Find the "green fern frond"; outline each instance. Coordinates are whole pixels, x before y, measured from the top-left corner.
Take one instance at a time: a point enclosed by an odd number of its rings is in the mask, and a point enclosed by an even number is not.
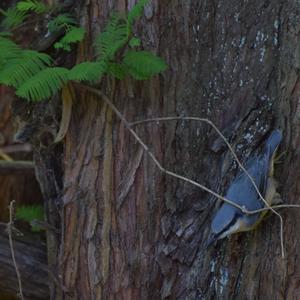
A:
[[[24,82],[37,73],[44,69],[52,63],[51,57],[45,54],[36,51],[30,50],[23,50],[19,57],[7,60],[7,62],[0,71],[0,83],[10,86],[14,86],[16,88],[20,86]]]
[[[107,74],[108,74],[120,80],[124,79],[127,73],[128,73],[126,67],[124,65],[116,63],[109,63],[107,69]]]
[[[129,43],[128,43],[131,48],[137,47],[141,45],[141,40],[137,38],[134,37],[130,39]]]
[[[142,16],[143,11],[145,6],[148,2],[148,0],[139,0],[136,5],[128,12],[128,14],[127,18],[130,25],[132,25],[135,20]]]
[[[18,10],[23,12],[27,12],[32,11],[38,14],[40,14],[44,13],[48,11],[48,7],[43,3],[36,0],[26,0],[18,2],[17,7]]]
[[[49,98],[57,93],[61,88],[68,80],[68,76],[69,70],[65,68],[57,67],[47,68],[38,73],[26,81],[17,89],[16,94],[18,96],[33,101],[40,101]]]
[[[124,55],[122,63],[117,63],[114,59],[118,51],[124,48],[127,44],[131,47],[136,47],[140,45],[140,40],[131,36],[131,28],[135,19],[141,16],[142,12],[147,0],[140,0],[126,16],[114,14],[103,32],[99,35],[95,42],[97,59],[97,62],[84,62],[75,66],[70,70],[58,67],[50,67],[53,61],[48,55],[29,50],[23,50],[8,38],[0,36],[0,84],[10,85],[16,87],[16,95],[32,101],[40,101],[51,97],[66,84],[69,80],[95,82],[99,81],[104,74],[108,74],[122,80],[128,73],[134,78],[140,80],[148,79],[166,69],[167,65],[162,59],[147,51],[129,51]],[[75,20],[67,14],[63,14],[58,16],[48,24],[49,31],[56,31],[62,29],[66,29],[66,34],[55,44],[55,48],[61,48],[65,50],[70,50],[70,44],[81,41],[84,37],[85,32],[84,28],[78,27],[74,27]],[[25,11],[32,11],[39,12],[46,8],[37,8],[40,3],[36,0],[26,0],[19,2],[18,7],[25,16]],[[9,11],[5,12],[1,11],[7,16],[9,16]],[[9,24],[16,24],[12,22]],[[5,23],[6,26],[10,25]]]
[[[69,30],[66,34],[61,40],[62,43],[64,43],[68,44],[78,42],[82,40],[84,38],[85,30],[83,27],[73,27],[73,28]]]
[[[50,32],[56,32],[64,28],[66,29],[77,24],[76,20],[69,14],[65,13],[66,14],[61,14],[56,17],[48,23],[48,28]]]
[[[73,27],[61,38],[59,42],[55,43],[54,46],[56,49],[60,49],[61,48],[64,50],[69,51],[71,50],[70,45],[72,43],[74,43],[82,41],[84,37],[85,33],[85,29],[81,27]]]
[[[12,33],[8,31],[1,31],[0,33],[0,37],[11,37],[12,35]]]
[[[13,29],[23,23],[27,16],[26,12],[24,11],[19,11],[16,7],[13,7],[9,8],[5,11],[1,9],[0,8],[0,13],[4,15],[4,18],[1,23],[1,27],[5,29],[5,30],[9,30]]]
[[[21,49],[19,46],[9,39],[4,37],[0,37],[0,70],[3,66],[3,64],[5,64],[7,60],[18,57],[21,55]]]
[[[101,62],[84,62],[73,67],[70,71],[68,75],[69,80],[82,81],[87,81],[93,83],[101,79],[102,75],[106,72],[107,64],[103,61]]]
[[[40,205],[25,205],[17,207],[16,212],[16,219],[25,221],[29,223],[30,223],[35,220],[39,220],[40,221],[44,220],[44,214],[43,207]],[[32,231],[40,231],[40,228],[36,226],[32,226]]]
[[[135,79],[140,80],[144,80],[149,79],[153,76],[165,70],[167,66],[163,59],[147,51],[128,51],[125,55],[123,60],[123,64],[125,65],[128,70],[129,74]]]
[[[96,54],[99,59],[105,59],[112,60],[118,50],[124,46],[127,42],[129,37],[130,31],[129,25],[127,19],[117,14],[112,16],[109,22],[103,32],[97,37],[95,42]]]

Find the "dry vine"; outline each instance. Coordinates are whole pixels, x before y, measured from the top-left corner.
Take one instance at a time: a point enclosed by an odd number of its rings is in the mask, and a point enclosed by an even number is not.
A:
[[[16,272],[19,289],[19,293],[21,300],[24,300],[21,277],[18,267],[16,262],[14,249],[13,245],[12,232],[14,228],[13,223],[14,225],[13,217],[14,219],[14,206],[15,200],[13,200],[10,202],[9,209],[9,221],[7,224],[7,229],[9,240],[10,249],[14,267]]]
[[[200,188],[216,197],[221,200],[237,208],[246,214],[255,214],[263,211],[270,210],[279,217],[280,221],[280,232],[281,252],[283,259],[285,256],[284,246],[283,225],[283,221],[282,216],[274,209],[283,208],[300,208],[300,205],[282,205],[270,206],[261,194],[252,177],[243,166],[234,151],[232,147],[229,143],[225,137],[215,125],[209,120],[204,118],[192,117],[169,117],[153,118],[129,123],[107,96],[104,93],[97,89],[80,84],[77,85],[85,90],[87,90],[94,94],[95,94],[102,98],[110,108],[114,111],[117,116],[123,123],[126,128],[133,136],[146,152],[161,171],[166,174],[192,184]],[[234,158],[237,162],[239,166],[245,173],[249,178],[252,184],[256,190],[259,196],[262,200],[265,203],[266,207],[261,209],[250,211],[246,209],[246,207],[239,205],[215,192],[201,184],[192,180],[188,178],[177,174],[164,168],[149,149],[150,148],[146,145],[132,128],[132,126],[147,122],[170,121],[173,120],[194,120],[204,122],[212,126],[225,143],[231,152]]]
[[[163,117],[159,118],[155,118],[147,119],[130,123],[129,126],[141,124],[147,122],[167,121],[182,120],[193,120],[197,121],[204,122],[212,126],[225,143],[235,159],[239,166],[242,170],[247,176],[250,180],[252,184],[259,196],[266,206],[265,209],[270,210],[279,217],[280,221],[280,233],[281,251],[283,259],[285,255],[284,252],[284,248],[283,225],[283,219],[281,215],[271,207],[261,194],[253,178],[244,167],[238,158],[232,147],[226,138],[216,126],[213,122],[205,118],[193,117]],[[245,207],[241,207],[237,205],[240,210],[244,213],[249,214],[254,214],[262,210],[249,211]],[[221,198],[218,196],[219,200]],[[221,200],[225,201],[224,199]],[[228,204],[232,205],[231,203]]]

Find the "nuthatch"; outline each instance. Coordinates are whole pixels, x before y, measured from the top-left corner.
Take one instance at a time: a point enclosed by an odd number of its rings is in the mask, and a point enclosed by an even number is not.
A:
[[[245,168],[249,174],[253,179],[261,194],[270,206],[278,202],[279,195],[276,191],[276,187],[277,183],[273,177],[274,162],[273,162],[276,150],[282,139],[282,134],[280,130],[274,130],[270,135],[265,144],[261,153],[253,157],[246,163]],[[207,244],[210,245],[215,241],[223,238],[237,232],[248,231],[252,230],[262,219],[266,211],[261,213],[253,214],[248,214],[244,213],[239,209],[229,204],[224,202],[214,217],[211,226],[211,237]],[[256,210],[265,207],[265,203],[262,201],[249,178],[245,172],[241,171],[230,185],[225,196],[228,199],[250,211]]]

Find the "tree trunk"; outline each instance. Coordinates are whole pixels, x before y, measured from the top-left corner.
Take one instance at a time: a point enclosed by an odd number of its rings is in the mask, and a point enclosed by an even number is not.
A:
[[[59,216],[51,199],[59,199],[59,155],[63,150],[62,227],[62,241],[48,239],[48,249],[52,249],[52,264],[57,266],[61,285],[52,287],[52,299],[299,299],[299,264],[297,233],[300,229],[299,209],[281,211],[284,217],[284,242],[287,258],[281,259],[278,218],[271,216],[253,232],[236,235],[229,239],[220,241],[215,247],[206,249],[204,245],[208,237],[211,220],[217,207],[215,199],[200,189],[162,173],[137,143],[107,105],[91,93],[78,91],[78,101],[74,103],[71,122],[63,148],[55,148],[56,152],[36,153],[39,178],[49,206],[53,206],[48,222],[57,224]],[[168,70],[150,81],[136,82],[130,80],[118,82],[114,94],[105,83],[102,87],[128,121],[164,116],[197,116],[207,118],[216,124],[229,140],[243,162],[261,142],[272,128],[282,128],[284,136],[280,151],[286,151],[284,162],[275,167],[282,197],[288,203],[297,203],[300,160],[299,154],[300,134],[299,100],[300,92],[299,69],[299,54],[300,6],[296,0],[278,1],[220,1],[153,1],[146,7],[143,19],[136,25],[136,34],[142,37],[142,46],[162,56],[169,65]],[[165,168],[195,180],[220,193],[224,192],[235,173],[232,156],[211,127],[201,122],[173,122],[138,125],[135,129]],[[132,7],[133,1],[86,1],[79,8],[82,14],[82,22],[86,28],[94,28],[88,33],[84,56],[90,57],[92,38],[101,28],[113,10],[126,10]]]
[[[279,222],[273,216],[255,231],[251,233],[233,236],[229,241],[222,241],[213,249],[205,249],[204,244],[207,238],[215,204],[211,196],[196,188],[161,173],[103,101],[85,93],[74,107],[71,124],[65,144],[64,161],[64,235],[60,260],[66,299],[193,299],[212,298],[267,299],[292,298],[297,286],[296,249],[296,232],[296,211],[285,211],[285,240],[287,259],[283,260],[280,255]],[[295,151],[299,142],[297,107],[298,88],[297,61],[299,21],[295,12],[298,8],[296,2],[261,1],[207,2],[154,1],[146,7],[144,20],[137,26],[137,31],[142,37],[144,47],[161,55],[169,63],[169,70],[151,81],[140,83],[118,83],[116,92],[112,100],[129,121],[158,116],[199,116],[209,118],[227,135],[240,157],[246,158],[272,127],[282,127],[285,136],[282,151],[290,148],[285,163],[278,166],[279,179],[287,178],[289,189],[281,185],[282,196],[290,202],[294,202],[297,187],[290,182],[296,175],[299,163]],[[214,131],[206,125],[195,122],[174,122],[166,124],[155,124],[140,126],[136,129],[165,167],[196,180],[221,193],[232,178],[232,159],[227,149],[218,144],[218,138]],[[90,1],[90,15],[86,12],[86,23],[91,22],[95,15],[101,25],[113,9],[127,9],[125,1],[118,1],[113,8],[110,1],[101,2]],[[295,161],[288,173],[287,168],[291,160]]]

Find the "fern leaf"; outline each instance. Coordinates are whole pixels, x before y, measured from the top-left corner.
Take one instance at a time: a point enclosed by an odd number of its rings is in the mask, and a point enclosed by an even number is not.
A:
[[[132,25],[135,20],[142,16],[143,11],[145,6],[148,2],[148,0],[139,0],[136,5],[130,10],[127,17],[128,19],[129,24]]]
[[[7,60],[18,57],[21,53],[22,49],[21,51],[20,47],[9,39],[4,37],[0,37],[0,71]]]
[[[127,20],[123,17],[119,15],[114,15],[109,22],[104,31],[98,37],[95,42],[96,52],[98,59],[106,59],[110,60],[113,59],[117,51],[124,46],[127,42],[130,34],[129,27]]]
[[[48,23],[48,28],[50,32],[56,32],[64,28],[67,29],[68,27],[76,25],[77,22],[76,21],[70,14],[64,13],[66,14],[61,14],[56,17]]]
[[[11,40],[5,37],[0,37],[0,58],[4,59],[14,57],[20,54],[21,52],[21,48],[15,43]]]
[[[107,74],[111,75],[116,78],[121,80],[124,79],[127,73],[126,67],[124,65],[116,63],[109,63],[108,66],[107,70]]]
[[[11,37],[12,35],[12,33],[8,31],[3,31],[1,32],[0,33],[0,37]]]
[[[141,45],[141,40],[137,38],[134,37],[130,39],[129,43],[128,43],[131,48],[137,47]]]
[[[27,16],[26,12],[22,11],[20,11],[15,7],[11,7],[13,8],[10,8],[5,11],[1,9],[0,8],[0,13],[4,15],[4,18],[1,23],[1,27],[2,27],[6,30],[10,30],[18,26],[23,23]]]
[[[70,80],[81,81],[87,81],[93,83],[99,80],[105,72],[107,67],[106,63],[104,62],[84,62],[82,63],[77,65],[70,70],[68,77]]]
[[[54,46],[56,49],[60,49],[61,48],[67,51],[69,51],[71,50],[70,45],[72,43],[74,43],[82,41],[84,37],[85,33],[85,29],[81,27],[74,27],[68,31],[60,40],[60,41],[54,44]]]
[[[38,73],[26,81],[17,89],[16,94],[17,96],[25,98],[28,100],[36,101],[40,101],[49,98],[57,93],[61,88],[68,80],[68,74],[69,70],[65,68],[57,67],[47,68]]]
[[[52,63],[51,57],[45,54],[36,51],[30,50],[24,50],[19,57],[8,60],[2,69],[0,69],[0,83],[11,86],[17,87],[34,75],[44,69]]]
[[[163,59],[147,51],[128,51],[125,55],[123,61],[124,65],[127,67],[128,71],[133,78],[139,80],[144,80],[149,79],[153,76],[165,70],[167,66]]]
[[[32,11],[38,14],[40,14],[44,13],[48,11],[48,7],[43,3],[36,0],[26,0],[18,2],[17,7],[18,10],[23,12],[27,12]]]

